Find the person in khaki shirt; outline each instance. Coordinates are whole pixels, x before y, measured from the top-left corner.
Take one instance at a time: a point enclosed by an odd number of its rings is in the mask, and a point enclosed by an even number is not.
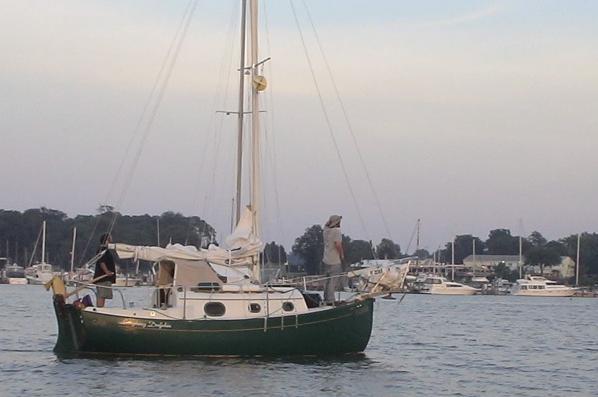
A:
[[[341,277],[337,276],[342,273],[342,265],[344,258],[344,253],[342,243],[342,235],[340,226],[342,217],[338,215],[331,215],[325,225],[323,231],[324,251],[322,261],[323,265],[323,269],[327,277],[331,277],[326,280],[326,284],[324,290],[324,301],[327,303],[334,303],[334,293],[339,289],[342,284]]]

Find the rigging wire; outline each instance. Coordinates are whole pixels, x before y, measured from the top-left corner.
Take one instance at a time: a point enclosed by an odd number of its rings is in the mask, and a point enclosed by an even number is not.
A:
[[[141,140],[133,159],[132,165],[124,181],[125,185],[117,202],[117,208],[121,207],[128,194],[131,180],[132,180],[141,156],[144,147],[161,104],[181,49],[183,43],[186,36],[194,13],[197,7],[198,0],[194,0],[191,8],[187,15],[182,29],[168,65],[166,69],[165,75],[159,87],[157,97],[151,110],[142,135]],[[108,233],[111,233],[116,223],[119,214],[116,211],[109,228]]]
[[[211,162],[212,167],[210,173],[209,171],[210,179],[209,186],[204,196],[203,205],[203,209],[206,213],[206,214],[212,211],[212,206],[213,196],[215,196],[216,188],[216,176],[219,160],[223,157],[220,155],[220,151],[223,133],[222,135],[224,117],[220,117],[219,122],[214,126],[214,130],[212,142],[213,142],[215,147],[213,152],[214,156],[212,163]],[[226,68],[227,72],[222,96],[220,99],[222,108],[226,106],[226,94],[229,90],[232,70],[233,54],[233,48],[231,45],[228,60],[229,62]]]
[[[269,103],[269,119],[271,132],[268,134],[267,124],[264,123],[265,140],[267,141],[269,134],[271,136],[271,148],[270,155],[274,191],[276,218],[276,224],[282,239],[286,241],[286,234],[280,207],[280,196],[278,186],[277,160],[276,141],[276,133],[273,132],[274,128],[274,92],[273,88],[268,89]],[[271,53],[270,33],[267,9],[265,1],[263,2],[264,26],[265,30],[266,44],[267,51]],[[273,76],[271,63],[268,63],[269,75]],[[278,257],[280,260],[282,247],[281,241],[279,241],[279,255]],[[273,87],[271,83],[269,87]]]
[[[232,37],[237,27],[238,2],[234,2],[237,6],[231,8],[231,14],[228,26],[228,30],[225,42],[225,50],[222,55],[219,65],[218,79],[216,87],[216,92],[213,97],[209,121],[207,125],[206,131],[213,131],[214,135],[214,139],[209,140],[213,143],[217,134],[215,117],[217,108],[220,104],[224,81],[228,82],[230,78],[232,61],[233,46],[228,44],[232,42]],[[207,156],[207,149],[210,145],[203,143],[199,167],[195,178],[196,182],[193,190],[195,198],[193,201],[197,200],[197,208],[200,215],[205,211],[205,207],[201,205],[202,201],[199,195],[201,183]],[[203,239],[207,226],[207,221],[203,219],[202,227],[200,233],[200,239]],[[191,219],[188,225],[186,236],[186,245],[189,237],[191,226]]]
[[[356,209],[360,223],[368,238],[371,242],[370,234],[365,223],[364,219],[357,201],[355,193],[349,179],[348,173],[337,141],[335,136],[333,127],[327,111],[319,85],[317,80],[312,62],[307,47],[300,24],[293,1],[294,0],[289,0],[296,25],[299,33],[303,48],[311,74],[314,85],[317,92],[320,104],[336,154],[340,164],[348,190]],[[370,246],[373,256],[375,257],[375,253],[371,243]]]
[[[141,127],[145,118],[150,105],[153,101],[160,82],[176,44],[190,14],[197,4],[197,0],[189,0],[186,6],[182,17],[172,39],[169,44],[167,51],[162,60],[160,68],[153,82],[152,87],[143,107],[140,115],[134,128],[130,138],[127,144],[119,165],[111,183],[105,198],[104,203],[108,203],[110,198],[123,170],[128,155],[137,137],[142,130]],[[81,257],[84,258],[89,248],[91,242],[102,219],[101,215],[97,219],[84,247]],[[108,229],[111,231],[113,226]]]
[[[417,221],[416,224],[415,224],[412,232],[407,246],[405,250],[406,255],[408,253],[414,238],[417,232]]]
[[[378,194],[374,186],[370,173],[358,144],[355,132],[348,116],[348,113],[335,80],[333,72],[322,45],[308,6],[305,0],[301,0],[305,9],[317,43],[329,77],[331,81],[334,91],[346,124],[357,152],[362,167],[364,171],[371,191],[384,226],[386,232],[390,238],[394,240],[382,208],[381,202]]]

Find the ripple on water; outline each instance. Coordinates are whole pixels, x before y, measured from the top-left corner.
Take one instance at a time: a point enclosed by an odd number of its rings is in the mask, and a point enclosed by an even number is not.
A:
[[[234,358],[152,359],[58,359],[52,352],[57,332],[49,294],[42,288],[0,286],[0,301],[9,303],[0,306],[0,318],[11,318],[0,325],[0,395],[54,396],[109,395],[145,396],[236,395],[250,396],[277,395],[309,396],[320,395],[345,396],[480,396],[590,396],[598,387],[598,299],[533,299],[485,296],[465,297],[408,295],[401,305],[390,301],[378,301],[375,307],[375,325],[370,344],[364,355],[332,359],[311,358],[257,359]],[[147,289],[130,289],[133,299],[140,303]]]

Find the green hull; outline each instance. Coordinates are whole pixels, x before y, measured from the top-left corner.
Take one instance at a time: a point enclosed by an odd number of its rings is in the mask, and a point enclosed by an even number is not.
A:
[[[238,356],[325,355],[362,352],[367,347],[371,332],[373,316],[373,298],[328,309],[305,314],[263,319],[225,320],[166,320],[152,321],[145,319],[121,317],[80,310],[69,304],[65,304],[62,296],[58,295],[53,299],[60,333],[54,351],[58,354],[96,353],[134,355],[221,355]]]

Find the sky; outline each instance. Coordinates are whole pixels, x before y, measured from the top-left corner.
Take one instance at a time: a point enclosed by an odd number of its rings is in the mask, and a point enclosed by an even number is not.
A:
[[[389,236],[406,249],[418,218],[422,218],[421,245],[431,251],[460,233],[486,237],[490,229],[508,228],[516,235],[539,230],[549,239],[584,231],[597,231],[598,97],[598,3],[591,1],[369,1],[361,0],[293,1],[307,50],[307,57],[288,0],[263,0],[260,5],[260,59],[271,57],[262,71],[270,84],[262,96],[264,208],[264,239],[283,242],[286,247],[310,225],[323,223],[330,214],[343,214],[343,231],[353,238],[375,241]],[[0,208],[21,210],[43,206],[65,211],[70,215],[94,213],[105,202],[128,214],[174,212],[205,217],[223,236],[230,231],[234,176],[236,118],[216,111],[237,109],[239,1],[198,1],[171,73],[159,101],[151,93],[166,56],[190,1],[127,0],[109,1],[1,1],[0,26],[0,186]],[[318,93],[308,64],[308,56],[317,82]],[[304,3],[315,25],[313,31]],[[325,60],[335,77],[328,76]]]

